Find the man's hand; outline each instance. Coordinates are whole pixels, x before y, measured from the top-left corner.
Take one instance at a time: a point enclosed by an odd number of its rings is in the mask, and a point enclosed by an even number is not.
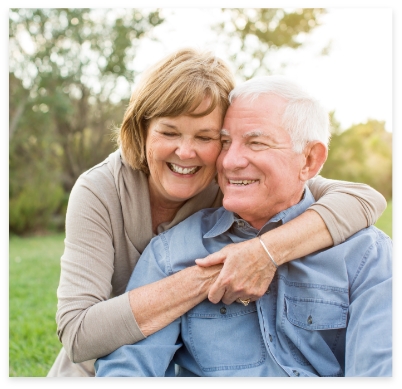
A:
[[[213,303],[218,303],[221,299],[224,304],[230,304],[239,298],[254,301],[260,298],[267,290],[274,276],[276,269],[258,241],[258,237],[244,242],[229,245],[217,252],[210,255],[203,259],[196,259],[197,265],[205,267],[221,263],[225,264],[224,265],[217,279],[211,287],[207,298]]]

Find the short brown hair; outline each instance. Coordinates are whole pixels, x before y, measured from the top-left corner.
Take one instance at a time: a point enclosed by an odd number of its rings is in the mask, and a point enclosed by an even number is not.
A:
[[[183,114],[198,117],[208,115],[217,107],[221,107],[223,116],[229,106],[228,95],[235,85],[234,77],[228,65],[208,51],[200,51],[190,48],[184,48],[169,55],[144,72],[133,92],[120,129],[118,133],[118,144],[121,148],[125,159],[133,169],[140,169],[148,175],[149,171],[146,159],[145,146],[148,126],[151,119],[158,117],[176,117]],[[206,96],[210,99],[210,106],[203,112],[196,114],[194,112]]]

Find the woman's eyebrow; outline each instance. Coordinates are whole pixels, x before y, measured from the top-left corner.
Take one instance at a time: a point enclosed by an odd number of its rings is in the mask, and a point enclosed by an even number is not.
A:
[[[210,128],[200,129],[199,132],[214,132],[214,133],[219,131],[220,130],[212,127]]]
[[[176,125],[161,121],[159,124],[165,127],[167,127],[171,129],[179,131],[179,127],[177,126]],[[212,128],[203,128],[198,130],[198,132],[204,133],[208,132],[212,132],[214,133],[219,131],[219,129],[211,127]]]
[[[159,124],[163,125],[163,126],[171,128],[177,130],[177,127],[175,125],[168,123],[164,122],[160,121],[162,122],[159,122]]]

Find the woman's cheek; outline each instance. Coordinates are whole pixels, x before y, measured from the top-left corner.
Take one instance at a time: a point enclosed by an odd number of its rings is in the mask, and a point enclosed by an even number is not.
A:
[[[150,136],[146,143],[146,156],[149,168],[155,164],[155,158],[157,158],[158,154],[158,149],[160,149],[162,142],[158,138],[151,135]],[[164,146],[162,145],[162,147],[166,147]]]
[[[209,151],[209,155],[208,162],[211,164],[216,165],[216,162],[219,155],[221,151],[221,143],[220,141],[216,141],[211,147]]]

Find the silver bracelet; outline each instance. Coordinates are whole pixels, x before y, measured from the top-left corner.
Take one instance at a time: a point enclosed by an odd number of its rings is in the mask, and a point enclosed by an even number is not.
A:
[[[268,255],[270,259],[276,268],[278,268],[278,266],[276,262],[274,260],[272,256],[268,250],[266,246],[262,240],[260,236],[258,236],[260,242],[265,251]]]

